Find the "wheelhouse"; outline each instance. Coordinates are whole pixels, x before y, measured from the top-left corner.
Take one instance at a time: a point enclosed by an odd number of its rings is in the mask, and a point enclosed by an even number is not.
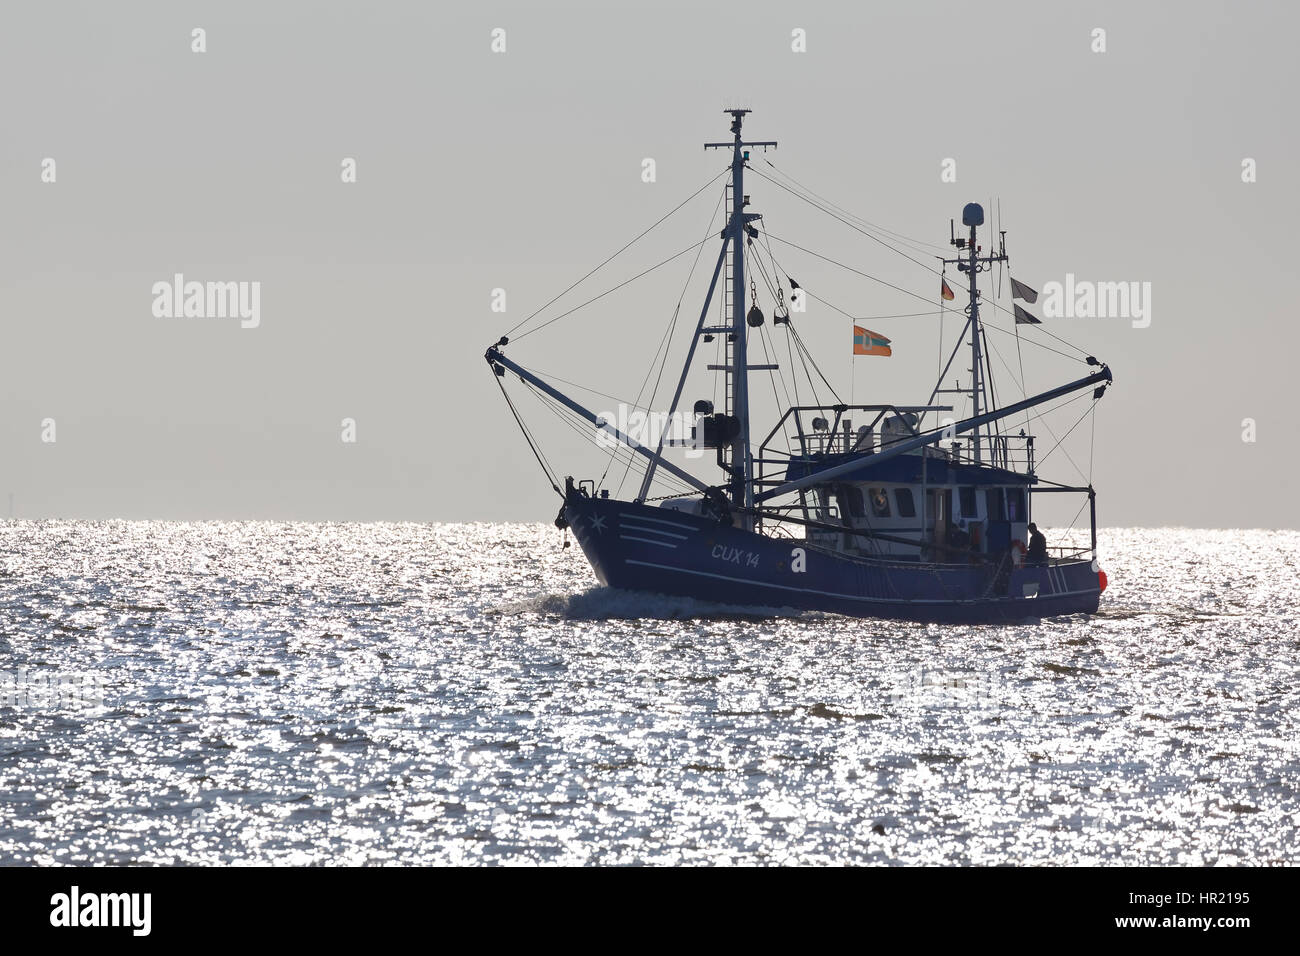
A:
[[[780,518],[804,526],[809,544],[846,554],[922,562],[961,563],[1001,557],[1028,542],[1033,494],[1041,482],[1033,472],[1033,435],[999,436],[990,453],[991,461],[973,462],[961,440],[893,456],[878,455],[900,440],[916,435],[923,415],[951,411],[947,406],[923,406],[836,405],[791,407],[768,436],[758,457],[760,484],[770,486],[804,479],[856,459],[860,465],[821,484],[811,484]],[[849,415],[858,412],[871,416],[870,423],[855,428]],[[1041,490],[1086,490],[1052,486]],[[783,438],[786,452],[776,450]]]

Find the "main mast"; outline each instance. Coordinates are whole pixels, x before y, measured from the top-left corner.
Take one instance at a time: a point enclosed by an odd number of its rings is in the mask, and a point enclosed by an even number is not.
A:
[[[759,214],[745,213],[744,171],[749,155],[747,147],[776,147],[776,141],[744,141],[742,135],[743,118],[750,109],[726,110],[733,118],[731,129],[734,141],[728,143],[706,143],[704,148],[731,148],[733,152],[731,214],[727,228],[731,257],[731,360],[726,370],[729,383],[727,413],[736,419],[739,426],[736,437],[730,447],[730,495],[733,507],[739,512],[739,525],[747,530],[753,527],[753,465],[750,450],[750,432],[748,394],[747,334],[745,300],[745,252],[748,238],[758,234],[749,223],[760,218]]]

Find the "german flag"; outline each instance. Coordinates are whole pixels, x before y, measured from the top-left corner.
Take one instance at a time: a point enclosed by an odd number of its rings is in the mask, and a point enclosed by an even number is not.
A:
[[[855,325],[854,330],[854,355],[866,355],[891,356],[890,340],[879,334]]]
[[[943,300],[950,301],[954,300],[955,296],[953,291],[947,284],[945,279],[941,275],[941,296]]]

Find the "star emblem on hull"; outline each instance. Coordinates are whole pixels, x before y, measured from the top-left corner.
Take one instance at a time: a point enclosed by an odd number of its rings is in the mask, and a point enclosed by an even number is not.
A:
[[[602,534],[605,529],[605,516],[599,515],[592,515],[590,518],[590,528]]]

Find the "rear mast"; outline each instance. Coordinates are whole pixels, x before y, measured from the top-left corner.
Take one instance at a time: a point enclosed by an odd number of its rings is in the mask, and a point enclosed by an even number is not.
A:
[[[950,242],[962,254],[954,259],[942,259],[944,265],[956,265],[958,270],[969,273],[968,307],[972,354],[971,387],[972,411],[971,418],[979,418],[981,411],[981,397],[987,398],[985,377],[983,373],[984,361],[981,350],[982,331],[979,318],[980,294],[977,282],[977,273],[986,270],[994,263],[1007,261],[1004,246],[1000,246],[996,255],[980,256],[981,247],[977,245],[976,227],[984,224],[984,209],[977,203],[968,203],[963,210],[963,225],[969,227],[969,238],[953,236]],[[981,432],[977,427],[972,434],[972,451],[975,464],[982,463]]]

